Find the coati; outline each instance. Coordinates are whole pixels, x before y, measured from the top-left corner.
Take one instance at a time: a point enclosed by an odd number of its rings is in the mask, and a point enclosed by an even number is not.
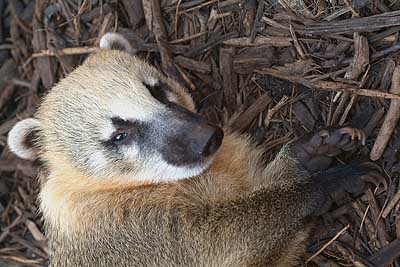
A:
[[[364,184],[364,170],[356,166],[347,166],[323,172],[313,172],[330,163],[330,157],[351,149],[364,137],[361,131],[352,128],[326,129],[302,138],[284,146],[274,160],[267,165],[262,161],[263,148],[253,146],[248,138],[211,124],[196,113],[192,98],[176,82],[166,77],[153,67],[126,52],[130,50],[129,43],[119,35],[109,33],[102,38],[100,51],[90,56],[84,63],[56,85],[45,97],[34,117],[18,122],[10,132],[8,139],[9,146],[14,153],[25,159],[41,158],[47,173],[42,181],[39,197],[40,205],[49,241],[51,267],[145,266],[262,266],[289,267],[298,264],[311,228],[312,217],[317,215],[325,208],[332,192],[345,191],[352,192]]]

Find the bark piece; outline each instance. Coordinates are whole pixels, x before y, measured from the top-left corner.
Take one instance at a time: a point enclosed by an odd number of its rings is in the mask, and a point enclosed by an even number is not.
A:
[[[234,48],[221,48],[220,51],[219,61],[220,71],[222,78],[223,82],[222,86],[224,94],[227,110],[228,108],[228,113],[232,114],[236,106],[237,84],[237,77],[233,70],[233,64]]]

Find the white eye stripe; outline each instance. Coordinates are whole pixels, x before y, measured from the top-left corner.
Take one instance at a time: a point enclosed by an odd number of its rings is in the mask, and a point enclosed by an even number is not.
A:
[[[119,100],[114,102],[110,105],[111,117],[116,117],[125,120],[149,121],[152,117],[152,113],[153,114],[157,111],[154,105],[147,105],[143,104],[141,105],[138,103],[132,103],[131,101],[127,100]]]
[[[109,140],[112,135],[116,130],[114,126],[112,125],[111,120],[109,124],[109,125],[104,126],[104,128],[102,128],[100,134],[101,134],[101,138],[104,142],[105,141]]]
[[[149,85],[152,86],[154,86],[158,84],[159,82],[160,81],[156,78],[149,76],[148,76],[144,78],[144,82]]]

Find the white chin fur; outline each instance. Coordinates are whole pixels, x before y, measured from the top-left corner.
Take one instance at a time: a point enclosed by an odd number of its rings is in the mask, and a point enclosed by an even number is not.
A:
[[[27,147],[25,143],[27,135],[31,133],[34,130],[39,128],[41,123],[36,119],[31,118],[20,121],[16,124],[11,130],[8,135],[8,145],[11,151],[21,158],[26,159],[32,160],[36,158],[36,153],[35,149]]]
[[[150,164],[150,161],[145,168],[145,170],[141,171],[135,175],[136,178],[143,181],[160,182],[171,182],[185,179],[193,177],[198,175],[204,172],[210,165],[212,161],[212,158],[210,158],[203,163],[195,165],[184,167],[180,167],[172,165],[166,162],[162,159],[152,160]]]

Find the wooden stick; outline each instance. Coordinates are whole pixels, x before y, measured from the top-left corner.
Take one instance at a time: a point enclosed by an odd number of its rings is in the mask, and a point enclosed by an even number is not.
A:
[[[32,54],[31,58],[35,58],[47,56],[51,56],[68,55],[72,55],[87,54],[99,51],[101,49],[97,47],[72,47],[70,48],[66,48],[59,50],[55,51],[51,50],[44,50]]]
[[[317,90],[331,91],[344,92],[348,92],[355,95],[359,95],[363,96],[383,98],[388,99],[393,99],[400,100],[400,95],[389,93],[384,92],[377,90],[373,90],[360,88],[360,89],[357,88],[344,83],[337,82],[321,81],[315,81],[313,82],[307,79],[299,77],[293,76],[289,76],[275,69],[269,68],[264,68],[261,70],[255,70],[257,73],[269,75],[295,83],[300,84],[309,88]]]
[[[250,46],[255,46],[270,45],[276,47],[287,47],[291,46],[291,38],[285,37],[272,37],[257,36],[252,44],[250,37],[242,37],[234,38],[223,41],[223,44],[233,46],[243,47]]]
[[[393,263],[394,260],[400,256],[400,240],[396,239],[376,253],[368,258],[368,260],[376,266],[388,266]]]
[[[250,126],[253,121],[258,115],[261,112],[267,108],[269,104],[273,102],[272,98],[266,93],[262,95],[249,107],[234,120],[231,127],[239,132],[243,132]]]
[[[297,32],[301,34],[320,35],[349,33],[351,32],[364,31],[371,32],[383,28],[400,25],[400,11],[396,11],[390,12],[368,17],[358,17],[347,19],[327,22],[313,23],[304,27],[299,25],[294,26]],[[289,28],[285,26],[286,30]]]
[[[200,32],[183,38],[170,41],[169,44],[177,44],[189,41],[197,38],[207,34],[209,32],[205,31],[202,31],[204,32]]]
[[[400,190],[396,192],[396,193],[385,208],[382,214],[382,217],[385,218],[389,215],[390,212],[394,207],[400,200]]]
[[[179,14],[192,11],[193,10],[199,9],[206,6],[211,5],[219,1],[217,0],[210,0],[212,1],[208,1],[196,6],[189,8],[185,10],[179,11],[178,14]]]
[[[392,100],[388,111],[382,126],[371,151],[370,156],[371,160],[377,160],[381,157],[400,118],[400,100]],[[397,66],[393,72],[392,83],[390,90],[390,93],[400,95],[400,66]]]
[[[173,61],[170,48],[168,42],[168,35],[163,22],[163,16],[162,14],[160,0],[150,0],[152,12],[153,32],[155,36],[159,49],[161,59],[162,67],[165,73],[182,85],[183,87],[188,88],[188,84],[182,76],[176,67]],[[149,17],[145,19],[150,19]]]
[[[222,86],[223,91],[227,109],[230,115],[234,112],[234,108],[236,105],[237,86],[238,88],[237,80],[237,76],[233,69],[234,48],[220,48],[219,60],[221,77],[223,81]]]
[[[338,238],[346,231],[350,228],[350,225],[348,224],[342,229],[330,240],[324,245],[315,253],[306,260],[306,264],[316,257],[317,256],[322,252]]]
[[[354,9],[352,5],[349,1],[350,0],[344,0],[345,3],[351,11],[353,15],[353,17],[360,17],[360,16],[356,10]]]

